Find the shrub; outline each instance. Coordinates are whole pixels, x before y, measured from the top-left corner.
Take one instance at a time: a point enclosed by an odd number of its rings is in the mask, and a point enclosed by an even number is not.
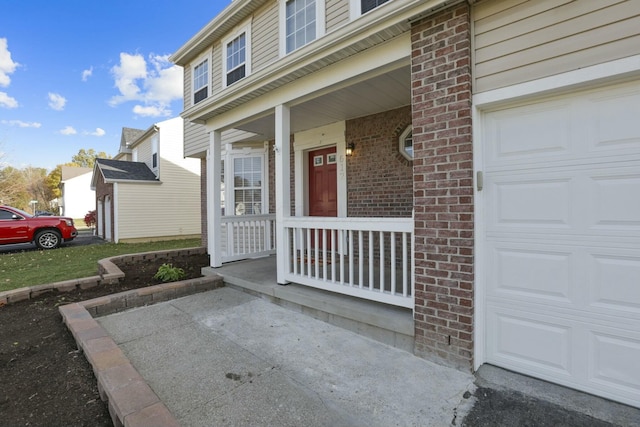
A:
[[[178,267],[175,267],[171,264],[163,263],[159,268],[157,272],[154,276],[154,278],[162,281],[163,282],[171,282],[180,280],[185,277],[185,273],[183,269]]]
[[[96,210],[92,210],[87,213],[84,218],[84,223],[85,221],[86,226],[91,228],[95,225],[97,220],[96,217]]]

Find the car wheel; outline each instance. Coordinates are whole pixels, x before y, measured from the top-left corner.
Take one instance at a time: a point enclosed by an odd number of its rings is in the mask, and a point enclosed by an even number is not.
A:
[[[35,242],[38,248],[43,249],[52,249],[56,248],[60,246],[62,240],[61,235],[58,231],[54,230],[42,230],[37,233],[35,238]]]

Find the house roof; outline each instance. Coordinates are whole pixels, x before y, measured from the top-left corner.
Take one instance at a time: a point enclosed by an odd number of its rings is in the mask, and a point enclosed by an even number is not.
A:
[[[121,142],[121,146],[123,145],[127,146],[137,139],[143,134],[145,133],[145,130],[125,127],[122,128]]]
[[[158,182],[158,180],[154,174],[145,163],[139,162],[133,162],[98,158],[95,163],[96,169],[100,171],[106,182],[131,181],[151,181]]]
[[[92,172],[92,168],[73,166],[61,166],[61,181],[65,181],[82,175],[87,174]]]

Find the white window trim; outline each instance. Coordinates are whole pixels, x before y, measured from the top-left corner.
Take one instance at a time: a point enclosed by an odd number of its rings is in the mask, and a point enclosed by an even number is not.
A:
[[[152,170],[156,176],[157,179],[159,176],[160,159],[159,148],[159,137],[157,134],[152,137],[151,142],[151,162]],[[157,166],[153,167],[153,155],[156,154],[156,165]]]
[[[234,164],[234,159],[238,158],[255,157],[261,157],[262,161],[262,183],[261,187],[262,206],[262,210],[261,214],[268,213],[269,209],[269,196],[268,158],[268,143],[264,143],[262,148],[252,147],[235,148],[232,144],[227,144],[222,156],[225,164],[224,172],[225,176],[224,196],[225,202],[225,216],[235,216],[235,188],[234,179],[235,175]],[[229,210],[230,205],[233,209]]]
[[[222,87],[224,88],[228,87],[227,82],[227,45],[235,39],[244,33],[245,35],[245,76],[243,79],[248,77],[252,73],[251,60],[252,45],[251,28],[251,20],[237,27],[223,39],[221,41],[222,71]],[[236,82],[230,86],[233,86]]]
[[[398,139],[398,148],[401,154],[408,160],[413,161],[414,157],[409,156],[405,149],[404,144],[405,139],[409,133],[411,133],[413,129],[411,124],[401,133],[401,134]]]
[[[207,77],[207,85],[208,89],[207,98],[211,96],[212,92],[212,60],[211,49],[207,49],[207,53],[203,54],[193,61],[191,65],[191,86],[190,103],[192,106],[196,105],[194,98],[196,90],[195,89],[195,68],[207,59],[208,70]]]
[[[287,0],[279,0],[279,49],[281,58],[293,53],[313,42],[310,42],[288,53],[286,51],[286,4]],[[316,0],[316,38],[314,41],[319,39],[325,35],[326,27],[325,8],[325,0]]]

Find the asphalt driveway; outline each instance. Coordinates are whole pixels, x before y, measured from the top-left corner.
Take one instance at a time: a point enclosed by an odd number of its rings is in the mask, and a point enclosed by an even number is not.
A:
[[[104,243],[104,240],[94,235],[91,230],[79,230],[78,235],[75,239],[69,242],[63,243],[62,247],[68,247],[81,246]],[[32,251],[39,250],[34,243],[24,243],[20,244],[0,245],[0,254]]]

